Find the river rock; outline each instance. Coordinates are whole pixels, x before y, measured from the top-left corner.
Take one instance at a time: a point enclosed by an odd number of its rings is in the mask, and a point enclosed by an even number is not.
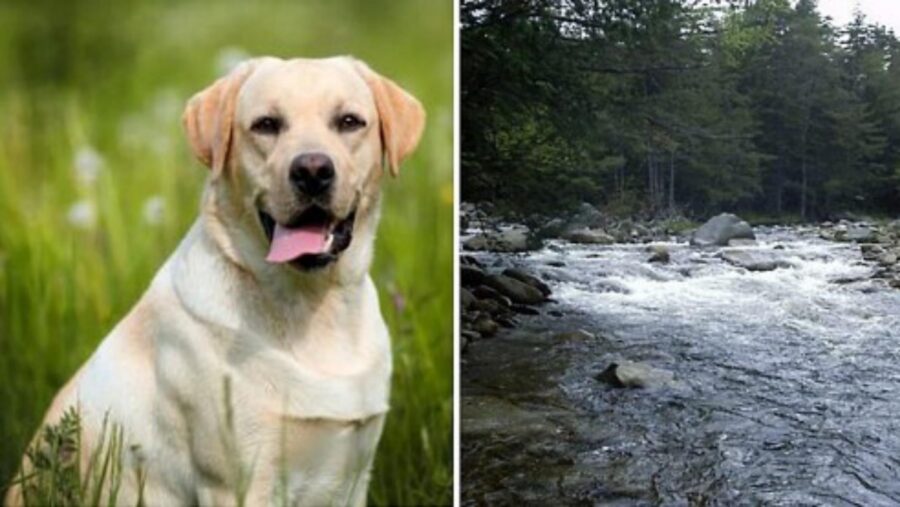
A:
[[[667,247],[663,245],[651,245],[647,250],[651,255],[647,262],[656,263],[670,263],[670,253]]]
[[[896,264],[898,260],[897,254],[893,252],[885,252],[878,256],[877,260],[880,265],[885,266],[892,266]]]
[[[482,283],[486,275],[480,268],[470,265],[460,265],[460,277],[461,283],[465,286],[476,286]]]
[[[674,379],[674,374],[668,371],[655,368],[643,363],[628,361],[619,361],[610,364],[605,370],[594,377],[597,380],[618,388],[647,388],[664,386],[672,383]]]
[[[900,219],[897,219],[890,222],[885,225],[885,230],[892,234],[896,236],[900,236]]]
[[[726,246],[731,239],[755,239],[752,227],[745,221],[733,214],[728,213],[724,213],[710,219],[692,234],[690,242],[692,246]]]
[[[481,285],[472,290],[473,295],[479,299],[492,299],[497,301],[506,307],[511,306],[512,302],[509,298],[501,294],[496,290],[485,285]]]
[[[523,226],[512,226],[501,230],[483,232],[474,236],[463,243],[463,248],[470,250],[503,252],[520,252],[528,250],[528,236],[529,232],[527,228]]]
[[[573,243],[586,244],[611,244],[615,243],[615,238],[601,229],[595,229],[584,228],[567,231],[563,234],[562,238]]]
[[[499,330],[499,325],[487,316],[480,316],[472,325],[472,329],[477,332],[483,337],[487,338],[495,335]]]
[[[484,265],[480,261],[474,257],[469,255],[460,255],[460,265],[464,265],[478,267],[476,268],[484,269]]]
[[[877,244],[869,243],[865,243],[860,245],[860,249],[862,256],[864,260],[873,261],[877,260],[884,252],[883,246]]]
[[[722,259],[730,264],[752,271],[757,272],[771,271],[780,268],[792,267],[791,263],[773,251],[747,250],[736,250],[725,250],[720,255]]]
[[[472,309],[484,312],[491,314],[495,314],[500,312],[506,309],[501,303],[494,299],[477,299],[471,306]]]
[[[516,327],[518,323],[516,319],[511,315],[497,315],[494,319],[499,325],[505,328],[511,329]]]
[[[538,289],[545,296],[549,296],[552,292],[548,285],[538,278],[528,273],[521,269],[515,268],[509,268],[503,271],[503,275],[513,278]]]
[[[470,343],[477,340],[481,337],[473,331],[469,330],[462,330],[460,333],[460,352],[466,352]]]
[[[471,292],[465,288],[460,288],[460,304],[462,309],[465,310],[469,309],[477,300]]]
[[[877,232],[871,227],[867,225],[854,225],[846,228],[846,230],[838,230],[834,238],[839,241],[843,241],[861,243],[875,243],[877,240]]]
[[[485,278],[484,283],[501,294],[509,298],[513,303],[528,304],[537,304],[543,302],[545,298],[541,291],[530,285],[504,275],[490,275]]]

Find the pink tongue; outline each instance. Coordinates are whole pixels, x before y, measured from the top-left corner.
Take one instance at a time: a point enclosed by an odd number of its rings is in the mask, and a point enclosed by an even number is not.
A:
[[[318,254],[324,252],[327,230],[325,226],[306,226],[293,229],[283,227],[276,223],[270,250],[265,260],[275,263],[283,263],[297,258],[306,254]]]

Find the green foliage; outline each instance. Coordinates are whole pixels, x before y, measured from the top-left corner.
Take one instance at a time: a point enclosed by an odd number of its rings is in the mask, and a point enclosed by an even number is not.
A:
[[[900,44],[892,33],[860,17],[841,30],[821,19],[814,1],[754,0],[707,3],[691,0],[618,0],[600,3],[543,0],[462,0],[462,139],[463,199],[473,201],[486,200],[506,209],[559,211],[580,201],[599,202],[622,210],[625,199],[637,199],[630,207],[660,214],[679,208],[704,214],[725,208],[776,214],[796,213],[806,220],[849,209],[898,213],[900,200],[895,175],[900,159],[897,147],[900,140]]]
[[[123,477],[124,434],[121,428],[104,419],[95,447],[88,454],[87,466],[82,470],[80,456],[82,439],[81,418],[75,407],[69,407],[58,423],[43,427],[36,442],[26,449],[24,467],[14,482],[20,488],[24,506],[87,506],[116,505]],[[143,492],[140,467],[134,471],[141,492]],[[139,498],[138,505],[143,505]]]
[[[169,2],[79,0],[72,2],[39,0],[0,3],[0,188],[0,384],[0,484],[11,479],[53,396],[140,296],[196,217],[205,171],[187,150],[179,118],[184,101],[219,75],[221,65],[242,55],[321,56],[351,53],[397,81],[422,100],[430,118],[421,145],[396,178],[385,182],[385,198],[372,275],[380,291],[381,307],[391,331],[395,359],[390,411],[376,458],[370,501],[379,505],[448,504],[451,498],[452,422],[452,4],[448,2],[243,2],[238,0]]]

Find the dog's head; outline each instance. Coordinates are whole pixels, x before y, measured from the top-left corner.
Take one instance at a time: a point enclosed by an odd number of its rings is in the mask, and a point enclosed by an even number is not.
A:
[[[187,105],[183,118],[189,142],[198,159],[212,170],[211,184],[235,210],[234,216],[253,217],[250,221],[263,248],[258,249],[269,263],[285,263],[304,270],[325,266],[336,260],[350,246],[360,226],[373,228],[384,162],[396,176],[400,163],[416,148],[424,126],[424,111],[418,101],[390,80],[375,73],[364,64],[349,57],[283,60],[268,57],[249,60],[193,97]]]

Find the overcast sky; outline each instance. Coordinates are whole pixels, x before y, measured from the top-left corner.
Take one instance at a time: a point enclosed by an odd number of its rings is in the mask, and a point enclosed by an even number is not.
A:
[[[888,26],[893,29],[896,33],[900,34],[900,0],[819,0],[818,5],[821,13],[831,17],[835,25],[844,25],[852,19],[857,4],[869,21]]]

